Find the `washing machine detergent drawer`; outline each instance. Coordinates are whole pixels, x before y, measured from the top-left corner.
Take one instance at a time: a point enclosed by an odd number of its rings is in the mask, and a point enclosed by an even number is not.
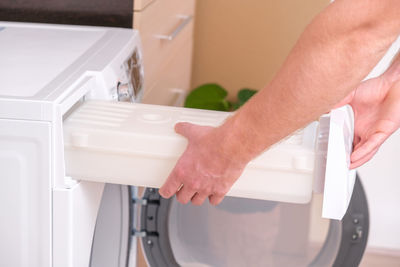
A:
[[[218,126],[233,113],[175,107],[102,101],[86,101],[64,120],[64,137],[66,174],[74,179],[81,180],[157,188],[161,187],[186,147],[187,140],[173,131],[176,122],[189,122],[202,125]],[[271,147],[249,163],[241,176],[226,195],[238,197],[295,203],[309,203],[313,192],[324,192],[323,217],[334,219],[341,219],[345,213],[352,194],[355,178],[355,172],[349,170],[350,157],[353,133],[353,118],[351,108],[345,107],[332,111],[330,115],[321,116],[320,121],[311,124]]]

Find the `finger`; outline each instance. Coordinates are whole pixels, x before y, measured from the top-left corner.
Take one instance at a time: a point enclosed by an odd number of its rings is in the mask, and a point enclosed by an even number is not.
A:
[[[358,144],[351,155],[351,162],[356,162],[358,161],[380,146],[386,140],[387,136],[386,134],[379,132],[381,133],[378,133],[374,134],[365,141]]]
[[[210,204],[215,206],[216,205],[217,205],[223,200],[224,196],[225,195],[218,195],[214,194],[214,195],[209,196],[209,200]]]
[[[190,123],[186,122],[180,122],[175,125],[175,132],[181,135],[186,137],[191,135],[192,129],[194,125]]]
[[[203,193],[196,193],[191,200],[191,201],[193,205],[198,205],[196,206],[202,205],[205,200],[207,199],[208,195]]]
[[[196,191],[192,189],[187,186],[183,185],[183,187],[176,193],[177,201],[183,204],[187,204],[193,197],[196,193]]]
[[[170,175],[167,180],[164,184],[159,190],[159,194],[164,198],[169,198],[175,194],[180,188],[182,184],[182,183],[177,177],[174,173],[174,170]]]
[[[354,135],[353,144],[353,153],[360,145],[362,140],[361,140],[360,136],[356,135]]]
[[[372,151],[368,154],[366,155],[362,158],[355,162],[352,162],[350,166],[350,169],[354,169],[359,167],[366,163],[367,162],[372,159],[372,157],[376,154],[379,149],[379,147],[378,147]]]

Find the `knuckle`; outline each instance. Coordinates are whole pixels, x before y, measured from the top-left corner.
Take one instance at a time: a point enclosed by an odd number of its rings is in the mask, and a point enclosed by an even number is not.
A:
[[[196,191],[200,190],[202,186],[201,181],[200,179],[193,179],[190,183],[191,190],[192,189]]]
[[[182,168],[176,168],[175,171],[175,176],[179,178],[184,178],[186,175],[186,173],[184,169]]]
[[[228,187],[224,185],[219,185],[221,186],[217,186],[214,192],[214,196],[215,195],[219,197],[222,197],[223,196],[229,191],[229,187]]]
[[[203,193],[208,196],[212,194],[213,192],[212,187],[208,186],[204,188],[203,189]]]
[[[215,193],[216,196],[223,196],[225,193],[224,194],[225,190],[221,188],[219,188]]]

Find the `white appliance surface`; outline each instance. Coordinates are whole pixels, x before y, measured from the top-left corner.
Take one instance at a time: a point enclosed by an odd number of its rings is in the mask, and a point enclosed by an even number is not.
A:
[[[29,122],[0,119],[0,175],[2,183],[0,190],[0,208],[2,215],[0,222],[0,266],[50,266],[51,260],[51,219],[51,186],[50,175],[51,167],[49,163],[51,155],[49,142],[50,136],[50,122]]]
[[[65,113],[73,105],[86,94],[88,98],[116,99],[115,92],[111,90],[117,86],[119,79],[125,79],[126,63],[136,46],[140,51],[140,43],[133,46],[132,41],[138,33],[132,30],[113,28],[74,26],[0,22],[0,27],[4,28],[0,32],[0,71],[1,75],[0,98],[0,118],[38,120],[54,121],[56,104],[61,113]]]
[[[0,73],[2,74],[1,85],[1,95],[8,97],[32,97],[44,90],[47,84],[63,72],[67,71],[69,67],[97,42],[107,32],[100,29],[48,27],[24,27],[20,27],[10,26],[3,29],[0,35],[0,57],[3,62],[0,66]]]
[[[74,106],[85,99],[100,99],[114,101],[118,98],[117,89],[119,83],[129,83],[130,68],[129,64],[135,52],[140,65],[141,50],[139,36],[135,30],[129,29],[20,23],[0,22],[0,168],[4,185],[0,190],[0,207],[6,218],[0,222],[1,266],[60,267],[72,267],[89,266],[92,244],[97,215],[105,183],[95,183],[83,181],[76,181],[65,175],[64,150],[62,131],[64,117],[73,110]]]

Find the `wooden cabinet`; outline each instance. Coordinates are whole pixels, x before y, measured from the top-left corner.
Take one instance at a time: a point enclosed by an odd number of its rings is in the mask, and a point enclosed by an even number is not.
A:
[[[134,7],[134,11],[140,11],[144,9],[151,3],[155,1],[156,0],[133,0]]]
[[[191,80],[193,36],[193,19],[195,7],[195,0],[90,0],[86,1],[76,0],[61,0],[57,1],[37,0],[28,1],[22,0],[6,0],[3,4],[0,0],[0,20],[21,21],[52,23],[122,27],[139,29],[141,35],[145,81],[144,85],[145,91],[143,97],[143,102],[169,105],[176,104],[176,99],[182,99],[180,92],[185,92],[190,88]]]
[[[38,22],[44,23],[61,24],[81,25],[104,26],[132,28],[132,11],[136,6],[143,6],[152,0],[83,0],[19,0],[0,0],[0,21]]]
[[[167,105],[176,104],[178,100],[182,98],[181,92],[186,92],[190,87],[193,39],[193,20],[195,4],[194,0],[143,0],[134,6],[138,8],[134,11],[133,20],[133,27],[139,30],[142,40],[143,59],[145,78],[145,90],[143,96],[143,103],[162,104]]]

